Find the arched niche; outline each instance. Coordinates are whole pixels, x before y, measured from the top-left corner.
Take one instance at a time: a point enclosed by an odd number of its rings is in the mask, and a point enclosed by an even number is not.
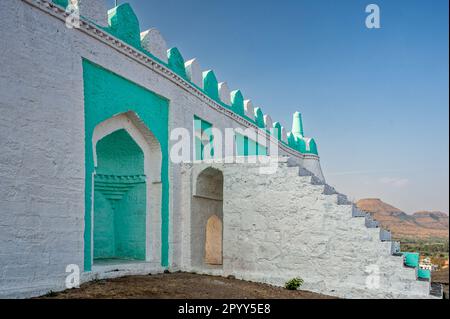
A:
[[[222,267],[223,261],[223,191],[224,180],[223,174],[220,170],[209,167],[199,173],[194,179],[194,183],[191,216],[191,261],[193,266],[199,268],[213,268]]]

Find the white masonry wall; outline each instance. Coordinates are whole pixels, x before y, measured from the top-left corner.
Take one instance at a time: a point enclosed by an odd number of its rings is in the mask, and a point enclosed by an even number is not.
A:
[[[170,100],[170,128],[185,127],[193,134],[193,116],[198,116],[219,128],[243,128],[243,124],[224,112],[213,109],[210,104],[182,86],[169,76],[164,76],[146,66],[123,48],[114,48],[91,35],[96,30],[91,28],[88,34],[80,30],[67,28],[59,11],[46,9],[45,0],[1,0],[0,5],[0,41],[2,45],[0,81],[0,279],[0,297],[26,297],[64,288],[65,272],[67,264],[77,264],[83,270],[84,240],[84,191],[85,187],[84,108],[82,57],[87,59]],[[173,269],[181,268],[182,244],[182,233],[180,165],[170,165],[170,264]],[[91,18],[101,24],[105,22],[96,7]],[[302,162],[303,157],[293,152]],[[319,167],[319,158],[313,157]],[[90,11],[82,6],[80,10]],[[287,152],[280,150],[280,155]]]
[[[203,164],[186,164],[184,168],[183,181],[183,231],[184,238],[183,261],[184,268],[194,272],[227,276],[232,274],[238,278],[283,286],[286,281],[296,277],[304,279],[303,289],[344,298],[429,298],[430,283],[416,280],[416,270],[403,266],[403,257],[391,256],[391,242],[380,242],[380,228],[366,228],[364,218],[352,217],[352,205],[338,205],[337,195],[324,195],[324,185],[314,185],[310,176],[299,176],[300,167],[288,167],[287,163],[280,163],[276,174],[261,174],[259,165],[243,164]],[[192,263],[189,247],[190,238],[198,235],[190,233],[191,216],[198,214],[198,207],[193,205],[193,189],[199,174],[209,166],[222,171],[224,177],[223,198],[223,269],[213,269],[205,264]]]

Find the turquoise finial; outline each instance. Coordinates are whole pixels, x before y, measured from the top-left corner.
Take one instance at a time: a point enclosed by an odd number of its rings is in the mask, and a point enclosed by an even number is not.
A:
[[[292,133],[297,137],[302,136],[303,138],[304,134],[303,125],[302,121],[302,117],[301,113],[297,112],[295,112],[293,116]]]

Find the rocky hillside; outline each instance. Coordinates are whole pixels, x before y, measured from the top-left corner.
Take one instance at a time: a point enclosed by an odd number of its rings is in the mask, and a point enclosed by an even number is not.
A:
[[[422,211],[409,215],[397,208],[384,202],[379,199],[362,199],[357,202],[357,207],[364,211],[372,213],[375,219],[379,221],[383,227],[392,231],[394,238],[427,239],[437,238],[444,239],[449,239],[449,218],[448,214],[440,212],[434,212]]]

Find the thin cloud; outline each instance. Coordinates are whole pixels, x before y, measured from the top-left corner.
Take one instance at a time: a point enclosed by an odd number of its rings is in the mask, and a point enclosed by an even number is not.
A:
[[[402,171],[403,170],[361,170],[359,171],[353,171],[333,172],[326,174],[328,175],[336,176],[355,175],[364,175],[373,174],[392,173],[398,173]]]
[[[405,178],[388,177],[384,177],[379,179],[379,182],[382,184],[398,188],[402,188],[406,187],[409,183],[409,179]]]

